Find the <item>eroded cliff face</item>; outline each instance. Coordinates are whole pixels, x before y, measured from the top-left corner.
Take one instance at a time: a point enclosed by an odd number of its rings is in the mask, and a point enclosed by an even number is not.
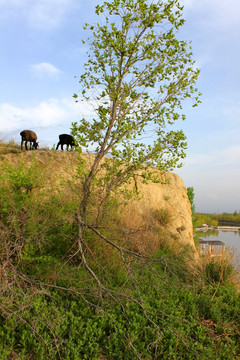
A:
[[[196,249],[194,244],[190,202],[189,202],[186,189],[181,178],[177,175],[173,173],[167,173],[168,183],[154,183],[142,184],[138,182],[139,199],[131,199],[123,209],[120,214],[120,225],[124,228],[129,230],[133,235],[128,237],[128,242],[139,251],[154,253],[163,243],[171,246],[184,245],[190,246],[196,254]],[[46,182],[52,183],[50,185],[58,184],[64,179],[71,179],[76,172],[78,162],[76,152],[46,151],[34,151],[23,152],[19,154],[10,154],[2,155],[0,162],[5,160],[13,164],[18,164],[20,160],[30,164],[33,161],[45,165],[47,171]],[[87,156],[88,161],[91,162],[93,156]]]
[[[148,246],[150,251],[156,251],[161,242],[168,243],[172,246],[177,245],[189,245],[195,253],[196,251],[193,236],[192,218],[191,211],[191,206],[187,195],[187,191],[181,178],[177,175],[173,173],[167,173],[168,183],[158,183],[138,184],[140,199],[138,200],[131,200],[126,207],[124,218],[124,222],[126,226],[131,228],[133,226],[134,222],[146,229],[145,240],[147,239]]]

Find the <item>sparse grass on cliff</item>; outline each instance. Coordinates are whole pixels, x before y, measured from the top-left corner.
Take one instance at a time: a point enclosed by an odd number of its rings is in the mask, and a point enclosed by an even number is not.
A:
[[[23,150],[21,150],[21,146],[20,142],[18,143],[17,144],[14,140],[10,140],[7,142],[3,140],[0,140],[0,157],[1,155],[12,154],[17,154],[26,151],[24,146]],[[50,149],[49,148],[45,146],[45,147],[40,148],[41,151],[45,151]],[[28,146],[29,148],[29,143]]]
[[[3,154],[13,153],[17,153],[21,152],[21,148],[20,144],[18,144],[13,140],[9,140],[11,141],[5,142],[0,140],[0,155]]]

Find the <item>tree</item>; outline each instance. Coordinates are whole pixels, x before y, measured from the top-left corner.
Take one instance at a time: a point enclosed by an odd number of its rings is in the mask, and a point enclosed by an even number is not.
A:
[[[194,66],[191,49],[186,41],[179,40],[175,34],[184,23],[182,16],[182,8],[177,0],[160,1],[134,0],[113,0],[96,7],[96,14],[106,19],[104,24],[89,25],[85,24],[85,29],[91,30],[89,58],[79,82],[82,86],[81,100],[86,100],[93,103],[96,117],[90,120],[83,118],[79,124],[73,123],[72,132],[82,146],[96,153],[95,159],[83,183],[84,193],[80,208],[81,217],[85,218],[87,205],[89,200],[91,185],[99,170],[100,162],[107,154],[111,153],[112,163],[107,167],[111,174],[111,182],[108,178],[108,192],[125,182],[135,175],[138,170],[142,169],[142,180],[152,178],[153,172],[149,171],[151,166],[163,170],[171,170],[177,166],[181,166],[181,160],[185,157],[186,139],[182,131],[169,129],[179,118],[186,119],[182,112],[182,100],[191,97],[195,100],[193,106],[199,103],[199,94],[195,86],[199,71]],[[77,102],[79,95],[73,94]],[[119,169],[123,163],[128,165]]]
[[[181,161],[185,156],[186,138],[182,130],[177,130],[173,126],[178,119],[186,119],[182,112],[182,100],[193,98],[193,107],[199,103],[199,93],[195,86],[199,71],[195,67],[190,46],[186,41],[178,39],[177,32],[184,23],[182,16],[182,8],[178,0],[159,1],[137,0],[113,0],[96,7],[96,13],[104,24],[99,22],[95,25],[85,25],[85,29],[90,30],[88,60],[79,81],[82,87],[80,100],[91,102],[95,111],[95,117],[89,120],[85,118],[72,124],[72,133],[80,145],[95,154],[90,166],[79,166],[82,182],[82,196],[76,216],[79,230],[78,245],[82,263],[98,284],[101,293],[102,285],[90,266],[85,256],[87,246],[84,239],[90,230],[100,239],[115,247],[120,252],[122,259],[124,254],[138,255],[110,241],[97,228],[111,194],[124,193],[124,184],[133,183],[132,191],[137,191],[137,181],[159,181],[159,170],[171,170],[177,166],[181,166]],[[93,202],[97,210],[93,220]],[[74,93],[74,97],[78,102],[78,95]]]
[[[192,187],[188,187],[187,190],[188,199],[189,199],[191,205],[192,221],[193,227],[195,230],[197,221],[198,220],[195,214],[195,209],[194,196],[195,198],[194,188]]]
[[[192,187],[188,187],[187,189],[187,193],[191,206],[192,217],[195,213],[195,209],[194,198],[195,197],[194,188]]]

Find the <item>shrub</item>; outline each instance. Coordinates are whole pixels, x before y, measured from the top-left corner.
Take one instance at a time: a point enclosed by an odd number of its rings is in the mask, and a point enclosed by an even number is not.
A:
[[[153,209],[152,214],[157,223],[164,227],[165,226],[170,223],[171,219],[171,215],[169,211],[167,209],[161,208],[162,209],[154,210]]]
[[[233,272],[233,265],[229,263],[226,259],[211,259],[211,261],[206,264],[205,271],[205,275],[208,282],[218,282],[223,283],[228,280],[231,276]]]

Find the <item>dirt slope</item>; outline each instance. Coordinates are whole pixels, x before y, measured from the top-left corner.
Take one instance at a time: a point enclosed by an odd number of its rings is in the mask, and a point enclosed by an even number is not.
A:
[[[140,192],[140,200],[131,200],[123,212],[121,222],[124,227],[132,229],[140,228],[144,230],[142,234],[136,237],[136,246],[147,251],[156,251],[162,241],[167,241],[174,245],[180,244],[189,245],[195,250],[191,214],[191,209],[186,189],[181,178],[177,175],[173,173],[168,173],[169,184],[152,183],[144,184],[138,184],[138,188]],[[76,167],[78,162],[76,152],[41,150],[36,151],[26,151],[15,154],[10,153],[1,156],[0,165],[3,160],[15,164],[22,160],[30,164],[34,159],[40,164],[46,164],[48,171],[48,179],[45,181],[51,181],[53,186],[55,182],[59,182],[63,179],[70,179],[76,172]],[[92,156],[89,156],[87,160],[92,161]]]
[[[126,225],[130,227],[133,221],[144,224],[151,224],[152,228],[156,230],[151,238],[152,238],[151,245],[154,251],[159,245],[157,239],[161,238],[171,242],[171,246],[182,244],[189,245],[195,250],[191,213],[191,208],[186,189],[181,178],[177,175],[173,173],[168,173],[169,184],[147,183],[149,184],[139,184],[139,190],[142,198],[138,201],[132,200],[127,207],[128,214],[126,222]]]

